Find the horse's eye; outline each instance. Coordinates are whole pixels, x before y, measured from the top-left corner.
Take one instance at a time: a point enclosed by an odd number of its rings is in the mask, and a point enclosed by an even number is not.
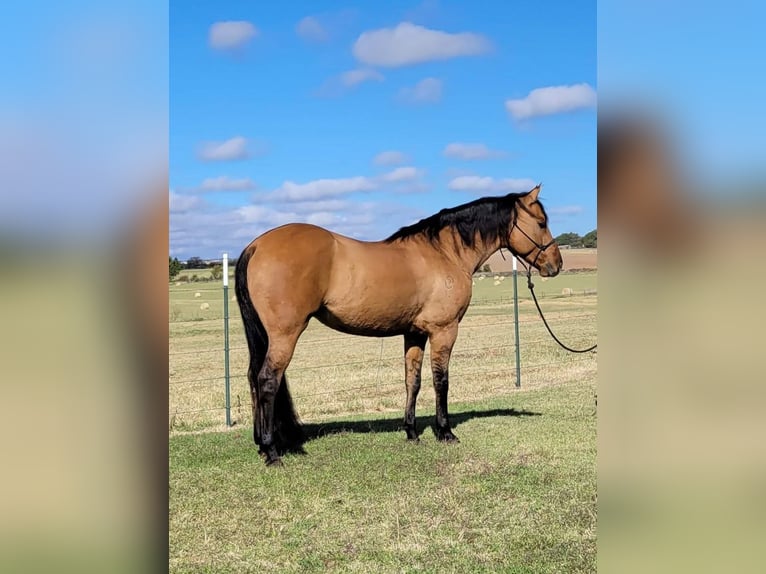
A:
[[[538,224],[541,229],[545,229],[546,227],[546,223],[542,222],[544,223],[538,223]]]

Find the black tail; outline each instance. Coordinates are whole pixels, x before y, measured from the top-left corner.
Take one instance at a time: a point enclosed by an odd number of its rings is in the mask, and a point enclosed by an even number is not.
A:
[[[256,418],[260,400],[257,379],[266,357],[268,346],[268,336],[250,297],[247,281],[247,266],[254,249],[246,248],[239,257],[235,270],[235,292],[243,322],[250,355],[248,374],[254,407],[253,411],[254,440],[260,447],[261,439]],[[298,417],[295,411],[285,376],[283,376],[275,398],[274,409],[274,438],[278,449],[281,453],[293,451],[301,452],[305,437]]]

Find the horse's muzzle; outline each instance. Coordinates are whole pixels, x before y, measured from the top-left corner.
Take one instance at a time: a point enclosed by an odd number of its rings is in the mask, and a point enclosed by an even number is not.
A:
[[[539,271],[541,276],[546,277],[554,277],[559,274],[562,266],[550,262],[546,262],[545,264],[540,267]]]

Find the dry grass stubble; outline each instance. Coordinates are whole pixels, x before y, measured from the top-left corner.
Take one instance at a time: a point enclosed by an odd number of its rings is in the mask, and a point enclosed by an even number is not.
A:
[[[485,282],[475,288],[474,301],[462,323],[450,365],[450,402],[471,401],[534,389],[594,374],[596,367],[595,354],[573,355],[562,350],[550,339],[530,299],[520,300],[520,323],[522,388],[515,389],[515,358],[511,280],[497,287]],[[334,332],[313,320],[299,341],[287,375],[297,410],[303,421],[318,421],[347,414],[402,411],[405,399],[402,338],[362,338]],[[170,429],[175,432],[224,429],[223,322],[217,318],[207,320],[198,316],[200,300],[210,302],[210,314],[222,313],[223,302],[220,289],[210,288],[202,292],[202,299],[191,299],[193,287],[171,288],[171,306],[182,307],[192,302],[183,312],[193,319],[170,323]],[[549,294],[540,300],[550,324],[560,338],[571,346],[583,347],[593,343],[596,337],[596,295],[583,295],[590,281],[595,292],[595,275],[585,277],[577,276],[538,284],[538,291]],[[251,417],[249,388],[246,378],[248,354],[236,303],[229,304],[230,323],[230,358],[232,419],[236,425],[250,425]],[[434,399],[427,347],[422,386],[417,409],[432,408]],[[567,297],[555,296],[564,284],[576,284],[582,294]],[[520,293],[527,291],[520,278]]]

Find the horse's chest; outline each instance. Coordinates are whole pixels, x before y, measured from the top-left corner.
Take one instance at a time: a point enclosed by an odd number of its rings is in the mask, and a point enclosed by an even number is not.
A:
[[[448,274],[434,279],[432,291],[418,314],[415,324],[419,329],[431,325],[443,325],[452,323],[461,319],[469,305],[471,296],[470,285],[466,285],[458,276]]]

